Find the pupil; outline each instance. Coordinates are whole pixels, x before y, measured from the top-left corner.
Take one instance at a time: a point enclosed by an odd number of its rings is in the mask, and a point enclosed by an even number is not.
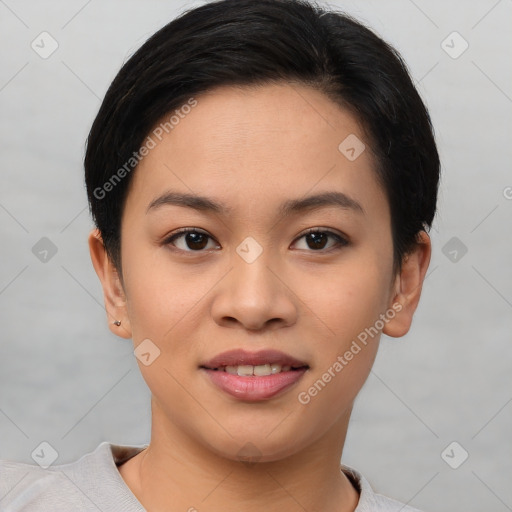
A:
[[[313,247],[312,247],[308,244],[311,248],[317,248],[322,249],[325,245],[326,244],[321,242],[325,242],[326,237],[324,233],[311,233],[307,235],[309,236],[313,243]]]
[[[205,247],[206,246],[205,242],[206,238],[203,234],[199,233],[187,233],[186,237],[187,241],[187,245],[192,249],[201,249]],[[201,237],[202,238],[202,242],[204,243],[201,243]]]

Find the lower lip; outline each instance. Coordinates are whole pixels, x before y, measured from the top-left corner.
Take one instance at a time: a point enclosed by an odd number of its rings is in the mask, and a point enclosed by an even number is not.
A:
[[[260,401],[267,400],[288,389],[300,380],[306,371],[306,368],[265,376],[252,376],[246,377],[230,374],[224,371],[213,370],[202,368],[207,374],[213,383],[222,390],[228,394],[238,399],[248,401]]]

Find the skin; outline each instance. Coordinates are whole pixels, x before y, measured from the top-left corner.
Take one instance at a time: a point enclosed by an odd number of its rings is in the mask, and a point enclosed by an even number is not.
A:
[[[398,338],[409,330],[431,255],[430,238],[424,232],[395,275],[389,203],[374,171],[376,165],[366,135],[355,118],[318,91],[303,85],[285,83],[255,87],[222,87],[197,97],[198,105],[142,160],[134,174],[123,213],[121,238],[122,278],[107,256],[97,229],[88,236],[92,261],[102,284],[111,331],[122,337],[133,339],[135,348],[148,337],[161,353],[148,367],[137,361],[152,395],[152,426],[150,446],[118,468],[123,479],[147,511],[240,511],[354,511],[360,496],[339,466],[353,402],[369,373],[378,349],[379,333],[306,405],[299,403],[298,393],[308,390],[366,328],[374,325],[379,316],[400,302],[402,310],[384,325],[383,333]],[[215,387],[198,367],[217,354],[235,348],[252,351],[274,348],[307,362],[309,369],[296,385],[270,400],[254,403],[239,401]],[[326,191],[340,191],[359,203],[363,211],[332,206],[280,218],[278,209],[282,202]],[[233,209],[229,216],[170,204],[146,211],[153,200],[168,190],[207,196]],[[355,134],[368,148],[355,160],[350,162],[337,147],[350,134]],[[303,233],[309,228],[321,228],[346,237],[348,244],[338,246],[334,238],[327,238],[319,248]],[[249,265],[235,250],[248,235],[261,245],[262,254]],[[166,245],[168,235],[188,226],[208,235],[199,249],[184,236]],[[258,454],[258,463],[241,462],[239,453],[249,442]]]

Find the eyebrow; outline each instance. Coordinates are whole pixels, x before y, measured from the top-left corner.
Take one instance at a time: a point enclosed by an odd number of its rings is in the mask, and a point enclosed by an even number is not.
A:
[[[333,206],[347,210],[352,210],[357,213],[364,214],[364,210],[362,206],[359,202],[345,194],[340,192],[324,192],[315,195],[311,195],[303,198],[287,200],[280,205],[278,213],[283,217],[302,212],[311,211]],[[165,205],[178,206],[190,208],[200,211],[207,211],[220,214],[226,216],[232,213],[233,209],[208,197],[186,193],[181,193],[169,191],[153,200],[149,205],[146,212],[157,209]]]

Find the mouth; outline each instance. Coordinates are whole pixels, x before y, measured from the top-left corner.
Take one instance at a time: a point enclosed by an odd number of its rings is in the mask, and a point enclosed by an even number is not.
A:
[[[309,367],[307,363],[280,351],[274,350],[263,350],[256,352],[251,352],[241,349],[235,349],[220,354],[199,366],[211,370],[224,370],[228,368],[248,366],[255,368],[270,366],[271,371],[273,366],[281,371],[283,367],[287,367],[298,369],[298,368]],[[273,373],[278,373],[275,369]],[[257,371],[263,371],[263,368]]]
[[[278,351],[272,350],[266,350],[253,353],[242,350],[233,350],[221,354],[200,365],[199,369],[209,376],[209,381],[226,393],[240,400],[251,401],[258,401],[267,400],[283,393],[300,380],[306,371],[310,369],[309,365],[305,362]]]
[[[284,372],[295,371],[308,368],[308,366],[299,366],[283,365],[276,363],[265,363],[267,364],[255,365],[246,365],[246,364],[223,366],[215,368],[201,367],[208,370],[225,372],[233,375],[237,375],[243,377],[248,377],[255,376],[259,377],[273,375]]]

